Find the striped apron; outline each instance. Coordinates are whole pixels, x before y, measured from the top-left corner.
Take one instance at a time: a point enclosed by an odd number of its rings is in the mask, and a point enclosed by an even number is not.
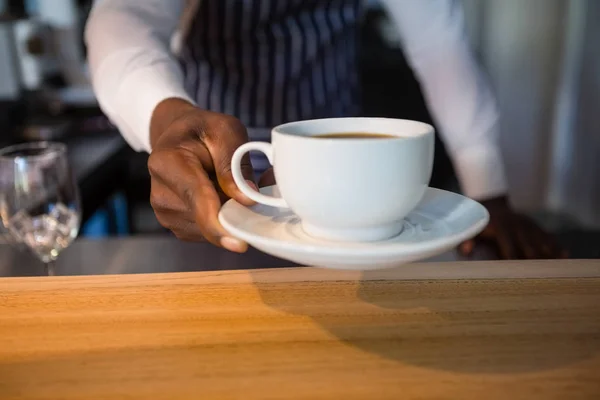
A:
[[[358,25],[362,0],[201,0],[196,16],[191,22],[180,53],[180,61],[186,78],[186,89],[201,108],[236,116],[246,125],[251,140],[269,140],[271,128],[279,124],[296,120],[357,115],[360,111],[357,53]],[[269,167],[263,155],[252,154],[252,162],[258,173]]]

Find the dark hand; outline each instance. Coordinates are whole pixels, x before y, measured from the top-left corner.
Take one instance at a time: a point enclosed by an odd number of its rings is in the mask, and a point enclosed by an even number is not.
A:
[[[206,240],[214,244],[236,252],[244,252],[247,248],[247,244],[230,236],[218,222],[218,215],[222,202],[228,198],[233,198],[244,205],[251,205],[252,201],[246,197],[238,190],[231,173],[231,158],[235,150],[248,139],[245,127],[234,117],[202,110],[181,99],[167,99],[159,104],[153,114],[151,124],[151,141],[153,150],[149,158],[148,165],[151,177],[151,196],[150,201],[160,224],[169,229],[181,240],[190,241]],[[242,168],[245,177],[253,184],[253,173],[249,158],[245,158]]]
[[[276,184],[273,168],[270,168],[264,172],[260,178],[258,184],[258,186],[262,188],[263,187],[274,185]]]
[[[459,246],[459,250],[462,254],[467,256],[471,254],[478,240],[485,241],[494,245],[503,259],[551,259],[568,257],[566,251],[559,246],[554,237],[543,230],[533,221],[529,218],[513,211],[505,196],[481,202],[487,209],[490,215],[490,221],[488,225],[477,238],[464,242]]]

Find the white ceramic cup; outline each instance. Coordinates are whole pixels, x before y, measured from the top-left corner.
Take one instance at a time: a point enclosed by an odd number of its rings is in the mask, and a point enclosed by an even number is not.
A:
[[[290,208],[300,218],[304,232],[313,237],[330,240],[363,242],[383,240],[401,233],[403,218],[418,205],[428,187],[433,165],[434,141],[434,130],[432,126],[416,121],[381,118],[333,118],[294,122],[275,127],[272,131],[272,143],[250,142],[239,147],[232,157],[232,170],[234,179],[240,190],[248,197],[258,203],[281,208]],[[259,151],[264,153],[273,167],[281,198],[267,196],[252,189],[247,183],[241,171],[241,159],[248,151]],[[364,133],[394,135],[392,138],[318,138],[313,136],[332,133]]]

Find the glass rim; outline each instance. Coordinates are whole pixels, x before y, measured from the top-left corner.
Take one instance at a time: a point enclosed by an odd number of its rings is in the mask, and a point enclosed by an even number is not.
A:
[[[67,153],[67,146],[63,143],[47,141],[37,141],[35,142],[28,142],[11,145],[0,149],[0,161],[14,161],[15,159],[38,160],[60,156]],[[39,153],[30,155],[21,155],[17,153],[28,150],[43,150]]]

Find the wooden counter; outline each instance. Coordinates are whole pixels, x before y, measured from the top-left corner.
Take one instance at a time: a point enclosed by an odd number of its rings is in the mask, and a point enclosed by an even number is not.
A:
[[[136,275],[68,277],[0,278],[0,400],[23,399],[379,399],[600,399],[600,260],[581,261],[433,263],[380,272],[358,273],[302,268]]]

